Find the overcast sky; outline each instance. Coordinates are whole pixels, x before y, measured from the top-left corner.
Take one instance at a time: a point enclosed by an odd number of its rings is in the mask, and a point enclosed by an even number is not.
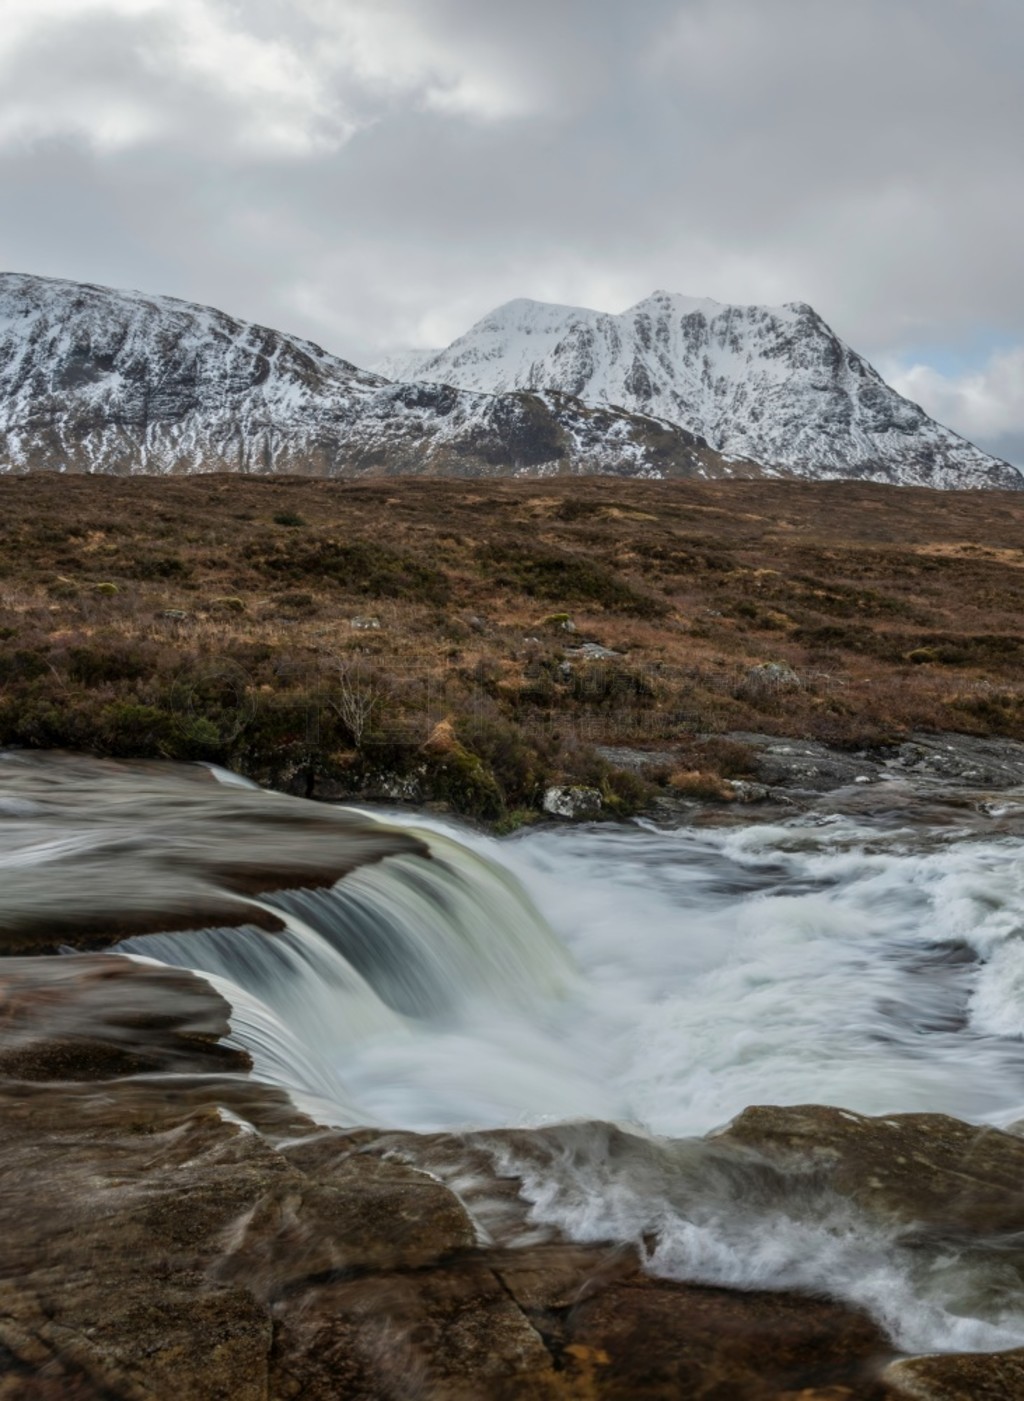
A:
[[[174,294],[308,336],[364,365],[394,346],[444,344],[501,301],[525,295],[619,311],[658,288],[732,301],[806,300],[901,389],[950,425],[1024,466],[1024,0],[475,0],[0,0],[0,267]]]

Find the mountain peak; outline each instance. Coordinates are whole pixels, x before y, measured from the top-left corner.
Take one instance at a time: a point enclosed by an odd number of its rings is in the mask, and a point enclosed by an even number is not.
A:
[[[672,423],[701,437],[724,456],[760,462],[769,470],[811,477],[847,477],[947,487],[1024,485],[1021,474],[940,425],[888,386],[864,359],[843,343],[808,302],[792,301],[780,306],[736,305],[659,290],[620,314],[519,299],[484,317],[445,349],[390,358],[382,372],[485,392],[560,390],[596,405],[616,405]]]
[[[735,469],[694,435],[621,409],[588,407],[567,396],[479,393],[441,385],[397,383],[359,369],[307,341],[231,317],[224,312],[174,299],[20,274],[0,274],[0,472],[40,470],[105,473],[236,472],[340,475],[423,473],[480,476],[602,472],[631,476],[731,475]],[[542,304],[524,303],[511,320],[529,319]]]

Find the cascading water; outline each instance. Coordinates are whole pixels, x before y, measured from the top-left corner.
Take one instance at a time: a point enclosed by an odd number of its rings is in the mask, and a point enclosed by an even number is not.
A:
[[[648,827],[540,829],[501,843],[430,819],[415,829],[157,770],[118,776],[106,790],[88,770],[61,807],[60,780],[27,764],[3,797],[10,881],[0,896],[0,925],[18,930],[53,918],[76,880],[91,920],[100,897],[90,872],[125,871],[112,918],[119,952],[200,970],[233,1005],[232,1039],[252,1054],[255,1075],[287,1088],[324,1121],[415,1129],[545,1127],[500,1149],[502,1169],[520,1178],[535,1215],[581,1240],[653,1240],[649,1267],[668,1276],[741,1287],[822,1289],[869,1308],[905,1348],[993,1349],[1024,1344],[1017,1241],[993,1238],[986,1251],[866,1218],[819,1177],[724,1155],[706,1135],[752,1104],[835,1104],[864,1115],[940,1111],[976,1123],[1009,1126],[1024,1117],[1024,858],[1011,810],[953,825],[864,816],[796,817],[783,824],[667,832]],[[333,880],[329,850],[355,845]],[[258,895],[258,864],[278,874]],[[633,1126],[612,1145],[608,1123]],[[159,931],[161,901],[176,918]]]
[[[458,1028],[465,1037],[479,1015],[529,1024],[533,1009],[557,1005],[575,978],[572,961],[516,881],[500,866],[439,833],[420,833],[429,855],[394,856],[354,871],[328,890],[286,890],[260,898],[258,906],[281,919],[284,929],[270,936],[251,926],[147,935],[120,942],[118,951],[190,968],[216,977],[216,984],[236,1009],[234,1040],[253,1055],[255,1072],[274,1083],[321,1097],[320,1109],[338,1122],[403,1122],[402,1106],[370,1105],[354,1110],[344,1069],[371,1048],[388,1048],[386,1054],[411,1063]],[[427,1116],[446,1118],[440,1107]]]

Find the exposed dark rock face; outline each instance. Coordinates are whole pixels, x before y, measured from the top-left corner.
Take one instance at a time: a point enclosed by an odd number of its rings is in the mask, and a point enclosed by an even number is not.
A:
[[[311,343],[183,301],[8,273],[0,277],[0,472],[38,470],[109,473],[286,472],[328,476],[407,474],[485,476],[604,472],[633,476],[734,476],[737,471],[691,431],[625,410],[584,405],[566,394],[475,394],[445,385],[393,384],[333,356]]]

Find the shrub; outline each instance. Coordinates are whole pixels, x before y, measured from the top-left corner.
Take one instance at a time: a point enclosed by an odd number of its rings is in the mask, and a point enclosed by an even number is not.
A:
[[[459,720],[456,727],[457,737],[466,749],[487,765],[501,789],[505,803],[511,806],[532,807],[539,803],[558,743],[552,738],[528,734],[520,727],[498,716],[470,715]]]
[[[692,767],[711,772],[723,778],[742,778],[751,776],[757,769],[757,754],[750,746],[738,741],[716,736],[702,740],[690,747],[686,757],[692,761]]]
[[[546,600],[596,604],[609,611],[652,617],[664,615],[669,609],[664,601],[635,590],[609,570],[580,555],[537,548],[525,543],[518,545],[498,546],[481,553],[481,561],[494,575],[497,584]]]
[[[312,594],[304,592],[285,592],[275,596],[272,603],[278,607],[302,613],[311,613],[317,610],[317,602]]]
[[[281,511],[274,514],[273,519],[274,523],[284,527],[293,528],[299,528],[305,526],[306,522],[302,516],[292,511]]]
[[[312,580],[332,583],[349,591],[375,598],[386,597],[406,599],[442,606],[448,601],[450,590],[448,578],[442,571],[381,545],[360,541],[349,543],[328,540],[293,544],[270,551],[261,562],[264,568],[292,580]]]
[[[736,796],[730,786],[718,775],[710,772],[698,770],[681,770],[672,775],[669,780],[669,786],[683,796],[703,801],[731,801]]]
[[[123,564],[124,572],[128,577],[145,580],[184,579],[192,573],[191,567],[186,561],[175,555],[138,555],[128,558]]]
[[[71,649],[68,655],[68,672],[70,679],[89,687],[139,679],[150,670],[150,662],[146,656],[125,646],[79,646]]]
[[[8,652],[0,652],[0,684],[7,684],[18,681],[29,681],[44,675],[49,669],[46,657],[41,653],[31,649],[23,648]]]
[[[504,797],[494,775],[479,757],[456,745],[445,753],[425,756],[426,771],[423,780],[435,800],[447,802],[460,813],[492,821],[501,817],[505,810]]]

